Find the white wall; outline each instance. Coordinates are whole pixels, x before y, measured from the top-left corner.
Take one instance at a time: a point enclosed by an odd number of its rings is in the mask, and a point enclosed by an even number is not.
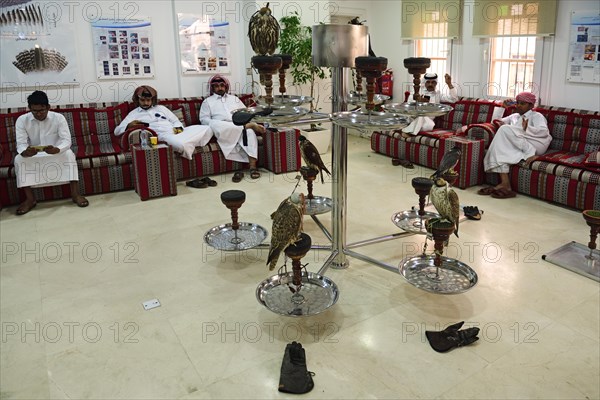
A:
[[[198,96],[206,94],[206,81],[210,75],[182,76],[178,62],[175,12],[211,15],[216,19],[230,21],[232,73],[228,75],[236,92],[249,92],[249,78],[246,74],[252,53],[247,36],[248,21],[253,12],[266,3],[247,0],[223,1],[165,0],[134,1],[126,0],[105,1],[54,2],[63,8],[63,15],[75,26],[80,85],[74,88],[55,87],[45,88],[54,104],[100,101],[120,101],[129,99],[134,87],[140,84],[149,84],[157,89],[160,97]],[[86,6],[100,7],[104,16],[114,16],[115,4],[123,14],[130,13],[136,7],[136,15],[151,17],[155,57],[155,78],[149,79],[97,81],[96,77],[90,24],[85,15]],[[395,83],[394,92],[395,101],[403,99],[403,91],[412,85],[412,78],[403,66],[403,59],[412,56],[412,42],[400,40],[401,2],[385,0],[368,1],[343,1],[297,0],[293,1],[270,1],[270,7],[277,18],[294,10],[298,11],[304,24],[313,25],[328,21],[328,11],[344,14],[360,13],[367,23],[376,55],[388,57],[388,66],[394,70]],[[593,110],[600,109],[600,85],[569,83],[566,79],[570,12],[574,10],[594,10],[600,7],[597,0],[559,0],[556,37],[545,39],[544,54],[542,62],[541,97],[544,104]],[[461,39],[454,41],[451,70],[462,96],[483,97],[486,65],[483,60],[486,41],[471,37],[472,20],[467,12],[463,21]],[[1,82],[0,107],[22,106],[32,89],[15,89],[14,84]],[[317,87],[322,98],[323,111],[327,111],[327,96],[330,92],[331,83],[328,79]],[[290,93],[306,93],[306,89],[288,87]],[[466,7],[472,7],[473,0],[465,0]]]

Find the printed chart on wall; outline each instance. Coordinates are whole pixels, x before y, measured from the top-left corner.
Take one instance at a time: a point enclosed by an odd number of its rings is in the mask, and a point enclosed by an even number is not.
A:
[[[567,80],[571,82],[600,83],[600,13],[597,11],[573,11],[571,17],[570,41],[569,54],[569,60]]]
[[[182,72],[184,75],[191,74],[214,73],[230,73],[230,59],[229,22],[218,22],[201,16],[189,14],[178,14],[179,30],[179,36],[181,59]]]
[[[149,78],[154,76],[154,57],[151,39],[151,22],[146,18],[136,18],[124,20],[102,19],[92,23],[92,34],[94,45],[97,79],[116,79]]]
[[[22,87],[38,87],[50,84],[57,85],[69,85],[78,84],[78,78],[77,59],[75,49],[75,37],[72,27],[65,18],[59,18],[46,10],[46,5],[40,2],[16,0],[2,0],[0,11],[0,47],[2,55],[0,63],[0,80],[3,87],[17,86]]]

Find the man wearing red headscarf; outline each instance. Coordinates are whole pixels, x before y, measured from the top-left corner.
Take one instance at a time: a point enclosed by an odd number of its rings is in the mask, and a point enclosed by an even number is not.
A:
[[[226,159],[239,162],[249,163],[251,179],[256,179],[260,177],[260,173],[257,168],[258,144],[256,133],[265,133],[264,127],[252,121],[246,124],[247,142],[244,143],[242,131],[244,127],[234,125],[232,121],[232,111],[246,107],[237,96],[229,94],[229,81],[221,75],[215,75],[209,80],[210,92],[211,96],[205,99],[202,103],[200,111],[200,120],[202,124],[209,125]],[[233,178],[235,182],[239,182],[244,174],[236,173]]]
[[[181,153],[183,157],[191,160],[196,147],[206,145],[212,137],[212,133],[208,127],[201,125],[192,125],[185,127],[173,113],[173,112],[166,107],[158,104],[157,92],[152,86],[144,85],[136,88],[132,97],[132,101],[137,107],[129,113],[115,129],[115,135],[120,135],[130,129],[137,127],[148,127],[157,133],[159,140],[167,143],[172,146],[174,151]]]
[[[490,194],[496,198],[510,198],[516,195],[512,190],[508,174],[510,166],[525,160],[529,164],[546,152],[552,139],[544,116],[533,110],[537,97],[531,92],[523,92],[516,96],[516,102],[507,100],[503,103],[503,107],[514,106],[517,112],[496,122],[501,124],[491,143],[484,159],[484,168],[486,172],[498,173],[500,177],[500,183],[492,188],[484,188],[479,190],[478,194]]]

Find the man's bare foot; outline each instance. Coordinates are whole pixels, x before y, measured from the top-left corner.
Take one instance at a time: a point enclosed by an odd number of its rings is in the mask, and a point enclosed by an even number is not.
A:
[[[78,207],[87,207],[89,204],[88,200],[84,197],[80,195],[78,195],[72,198],[73,203],[77,204]]]
[[[27,213],[33,209],[38,204],[34,201],[25,200],[25,201],[20,204],[16,212],[16,215],[23,215]]]
[[[263,134],[266,132],[266,128],[263,126],[254,122],[251,122],[246,125],[247,130],[248,129],[251,129],[255,131],[255,133],[258,133]]]

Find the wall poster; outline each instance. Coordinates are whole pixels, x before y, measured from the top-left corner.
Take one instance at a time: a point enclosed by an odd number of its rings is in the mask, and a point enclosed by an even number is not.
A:
[[[98,79],[118,79],[149,78],[154,77],[154,58],[151,35],[151,23],[148,18],[131,18],[126,20],[100,19],[92,24],[92,35],[97,75]]]
[[[571,20],[569,42],[569,61],[567,74],[567,80],[571,82],[600,83],[600,13],[597,11],[573,11],[571,14]]]
[[[179,31],[179,38],[182,73],[185,75],[192,74],[213,73],[230,73],[230,43],[229,22],[219,22],[196,15],[178,13]]]
[[[37,1],[9,0],[4,0],[0,9],[0,47],[2,55],[0,63],[0,81],[3,87],[15,85],[22,87],[42,87],[49,84],[58,85],[69,85],[78,84],[78,76],[75,36],[72,25],[65,18],[61,19],[45,11],[45,5]]]

